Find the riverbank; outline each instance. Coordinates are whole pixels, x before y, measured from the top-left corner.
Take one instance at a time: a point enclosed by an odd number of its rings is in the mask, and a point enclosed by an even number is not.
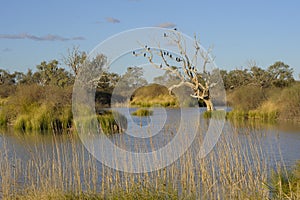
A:
[[[72,105],[71,101],[72,97],[72,87],[40,86],[36,84],[31,85],[21,85],[17,87],[15,92],[7,97],[0,99],[0,127],[4,128],[7,127],[13,127],[16,131],[25,133],[38,132],[42,134],[49,133],[59,134],[63,133],[67,133],[75,130],[72,111]],[[126,119],[122,116],[118,114],[119,119],[122,123],[122,125],[117,123],[112,112],[105,111],[97,114],[97,119],[104,133],[107,134],[119,133],[126,128]]]
[[[227,115],[227,119],[240,120],[257,120],[265,122],[280,122],[282,121],[300,123],[300,83],[296,82],[292,86],[284,88],[279,88],[263,89],[251,86],[243,87],[239,88],[232,92],[228,92],[227,96],[228,100],[228,105],[233,107],[233,111],[229,112]]]

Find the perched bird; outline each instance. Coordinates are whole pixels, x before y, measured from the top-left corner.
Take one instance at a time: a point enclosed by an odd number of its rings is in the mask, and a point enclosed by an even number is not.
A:
[[[160,64],[160,68],[162,68],[162,64]]]
[[[135,55],[135,51],[133,51],[133,55]]]
[[[146,57],[146,53],[144,53],[144,57]]]
[[[170,58],[172,58],[172,54],[170,54]]]
[[[167,35],[168,34],[164,33],[164,37],[167,37]]]
[[[148,47],[148,51],[150,51],[150,47]]]
[[[163,52],[164,55],[166,55],[166,52]]]
[[[174,31],[177,31],[177,28],[174,28]]]

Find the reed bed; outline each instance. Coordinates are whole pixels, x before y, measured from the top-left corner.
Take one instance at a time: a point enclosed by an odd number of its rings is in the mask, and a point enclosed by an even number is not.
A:
[[[224,132],[213,150],[204,158],[196,157],[197,149],[191,148],[173,164],[157,171],[146,173],[126,173],[103,166],[92,156],[88,153],[80,142],[76,133],[63,136],[52,135],[48,136],[52,138],[50,147],[42,143],[27,145],[28,156],[26,160],[19,158],[17,154],[7,147],[7,141],[0,137],[2,145],[0,153],[0,198],[7,199],[273,199],[298,199],[300,193],[299,182],[294,182],[290,179],[285,180],[277,178],[276,183],[272,185],[271,177],[281,176],[282,171],[287,173],[287,169],[279,170],[281,165],[280,160],[277,169],[273,171],[276,175],[270,175],[273,168],[268,164],[268,160],[258,138],[246,132],[241,138],[236,129],[231,134],[225,127]],[[122,147],[129,145],[123,140],[119,140],[117,145]],[[198,147],[203,139],[200,135],[195,142]],[[150,142],[150,146],[155,150],[155,145]],[[134,144],[138,149],[140,144]],[[132,163],[129,159],[128,166]],[[289,187],[279,187],[284,185]]]

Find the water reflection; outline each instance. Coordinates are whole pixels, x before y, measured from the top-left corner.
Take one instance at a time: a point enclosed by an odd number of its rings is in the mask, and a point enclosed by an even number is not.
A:
[[[268,124],[248,122],[237,122],[227,121],[223,129],[222,140],[227,142],[230,148],[235,149],[234,145],[239,143],[235,139],[240,140],[241,149],[251,148],[248,143],[249,139],[256,145],[261,146],[261,151],[264,155],[262,162],[268,162],[271,166],[275,166],[277,160],[283,160],[288,167],[292,166],[297,160],[300,160],[300,126],[296,124],[292,125],[276,124]],[[75,151],[81,169],[85,163],[85,159],[91,156],[82,144],[80,138],[74,134],[67,135],[37,134],[27,134],[17,133],[12,130],[2,130],[0,137],[0,146],[2,153],[5,149],[9,158],[16,158],[20,160],[25,164],[29,161],[33,161],[40,156],[39,162],[47,162],[52,159],[61,159],[61,164],[67,167],[70,160],[74,160]],[[118,134],[110,136],[109,139],[115,144],[128,151],[141,152],[150,152],[160,148],[169,143],[175,136],[177,132],[181,114],[179,109],[167,109],[164,111],[154,111],[155,117],[150,119],[146,117],[136,117],[129,123],[134,123],[137,129],[135,135],[144,134],[144,136],[151,135],[152,137],[139,138],[126,134]],[[209,120],[200,117],[200,124],[198,137],[196,139],[202,141],[209,124]],[[155,129],[155,125],[163,128],[156,134],[151,133],[151,129]],[[197,142],[191,146],[191,151],[197,152],[199,147]],[[99,172],[104,168],[100,162],[95,161]],[[213,151],[220,152],[221,145],[217,144]],[[159,119],[159,115],[167,115],[165,122]],[[173,163],[180,168],[180,161]],[[186,134],[189,134],[189,127],[186,127]],[[129,129],[134,124],[128,124]],[[99,176],[99,181],[101,180],[101,176]],[[68,151],[68,155],[64,154]],[[14,166],[16,163],[12,163]]]

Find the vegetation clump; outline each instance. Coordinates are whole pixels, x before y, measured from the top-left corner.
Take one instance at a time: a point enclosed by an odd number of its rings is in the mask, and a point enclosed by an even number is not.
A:
[[[104,134],[110,135],[116,133],[122,133],[127,127],[127,118],[119,113],[110,111],[106,111],[100,115],[97,115],[98,122],[100,123],[101,129],[102,130]]]
[[[250,69],[240,70],[233,70],[228,73],[223,71],[223,76],[225,87],[227,90],[228,105],[233,107],[235,109],[226,115],[228,119],[250,120],[256,120],[268,122],[274,122],[279,120],[300,121],[300,84],[293,79],[293,69],[282,62],[276,62],[266,70],[264,70],[256,66],[252,66]]]
[[[225,119],[226,113],[226,111],[224,110],[216,110],[212,111],[206,111],[203,113],[203,117],[206,119],[211,119],[209,118],[216,119]]]
[[[157,106],[168,107],[178,107],[178,103],[175,97],[169,94],[169,92],[167,88],[161,85],[157,84],[151,84],[146,86],[138,88],[133,94],[131,97],[130,105],[132,106],[143,107],[153,107]]]
[[[139,109],[131,113],[131,115],[136,116],[149,116],[153,114],[153,111],[152,110],[144,109]]]
[[[298,161],[295,166],[291,169],[289,169],[289,170],[284,167],[280,166],[276,169],[272,171],[269,183],[267,186],[270,189],[271,197],[275,199],[299,199],[300,195],[300,161]]]

